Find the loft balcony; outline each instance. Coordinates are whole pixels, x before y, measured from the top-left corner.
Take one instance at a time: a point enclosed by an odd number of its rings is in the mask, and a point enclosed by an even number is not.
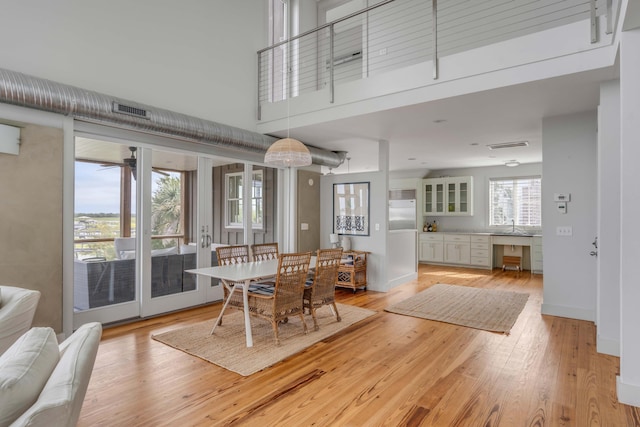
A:
[[[300,125],[306,125],[512,85],[610,67],[615,63],[616,47],[613,36],[620,0],[498,0],[477,2],[434,0],[385,0],[258,52],[258,132],[269,133]]]

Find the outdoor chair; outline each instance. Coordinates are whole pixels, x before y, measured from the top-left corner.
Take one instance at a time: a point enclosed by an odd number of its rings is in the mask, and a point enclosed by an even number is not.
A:
[[[309,269],[311,252],[303,253],[282,254],[279,258],[276,280],[272,296],[254,292],[249,288],[248,300],[250,315],[270,321],[274,332],[276,346],[280,344],[278,332],[278,322],[286,323],[289,316],[298,315],[301,321],[304,333],[308,332],[303,313],[303,295],[305,282]]]
[[[318,249],[317,254],[315,272],[312,279],[307,281],[305,285],[303,300],[304,307],[311,313],[314,323],[314,331],[319,329],[316,316],[316,309],[325,305],[329,305],[338,322],[342,321],[335,302],[335,289],[338,273],[343,251],[341,247],[334,249]]]

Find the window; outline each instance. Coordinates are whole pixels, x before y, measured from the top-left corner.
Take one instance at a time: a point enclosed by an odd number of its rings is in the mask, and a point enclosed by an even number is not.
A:
[[[226,222],[226,226],[230,228],[243,228],[243,172],[237,173],[230,173],[225,175],[226,187],[225,214]],[[264,175],[262,170],[254,170],[252,173],[251,210],[252,220],[252,228],[257,229],[263,228],[263,210],[264,205],[263,192]]]
[[[521,177],[519,178],[498,178],[490,180],[490,187],[489,196],[490,200],[489,225],[494,226],[512,225],[524,227],[541,227],[541,177]]]

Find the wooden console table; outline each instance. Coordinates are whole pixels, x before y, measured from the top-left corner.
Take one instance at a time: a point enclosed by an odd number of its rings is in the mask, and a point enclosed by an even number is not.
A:
[[[367,280],[367,276],[366,272],[367,266],[367,254],[370,252],[362,251],[357,251],[348,251],[343,253],[343,257],[338,272],[338,277],[336,285],[340,287],[351,288],[355,294],[357,289],[362,288],[366,290]]]

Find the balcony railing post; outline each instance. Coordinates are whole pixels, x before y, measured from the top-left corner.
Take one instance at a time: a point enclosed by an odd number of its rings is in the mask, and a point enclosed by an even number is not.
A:
[[[334,26],[332,23],[329,28],[330,32],[329,41],[330,44],[329,49],[329,61],[330,65],[329,69],[330,89],[330,103],[334,103]]]
[[[590,0],[590,17],[591,39],[591,43],[596,43],[598,40],[598,28],[597,21],[596,4],[596,0]]]
[[[261,63],[262,55],[259,51],[258,54],[258,58],[257,65],[258,69],[257,96],[257,119],[261,121],[261,84],[262,70]]]
[[[433,55],[432,59],[433,69],[433,80],[438,79],[439,66],[438,61],[438,56],[437,33],[437,0],[432,0],[432,27],[433,49]]]

